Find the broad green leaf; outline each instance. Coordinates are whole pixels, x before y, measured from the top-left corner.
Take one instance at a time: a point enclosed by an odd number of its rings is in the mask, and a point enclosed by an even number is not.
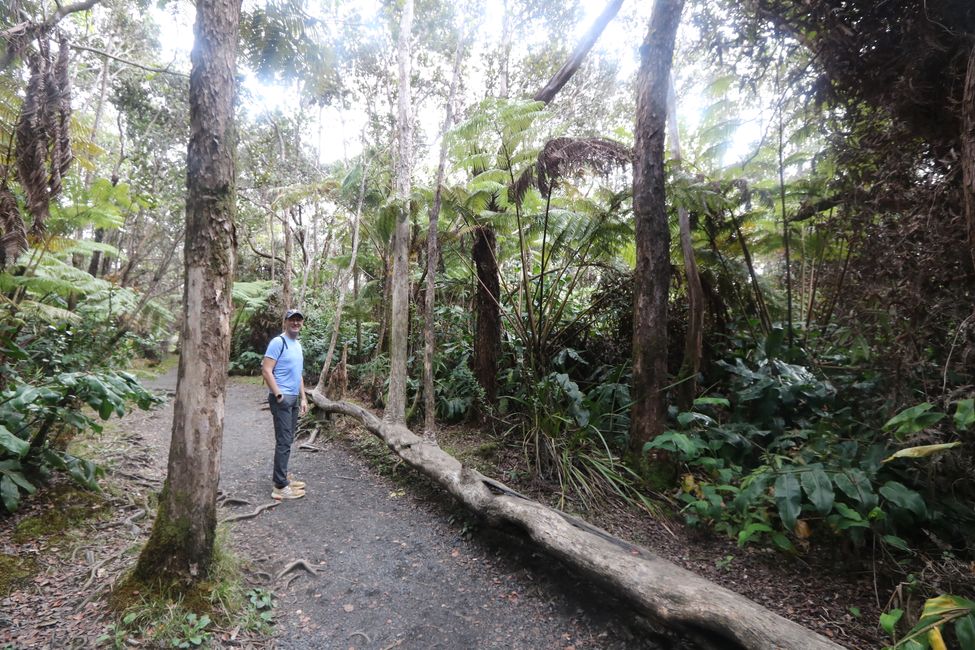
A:
[[[817,511],[821,514],[828,514],[832,508],[835,497],[831,481],[821,467],[813,467],[812,469],[801,473],[802,488]]]
[[[774,485],[775,500],[777,504],[779,515],[786,529],[792,530],[801,511],[801,494],[799,482],[794,472],[779,474]]]
[[[741,488],[735,499],[734,504],[737,509],[742,512],[746,511],[755,499],[760,495],[764,493],[771,478],[771,474],[764,470],[763,472],[751,474],[742,481]]]
[[[704,406],[717,406],[730,407],[730,403],[728,399],[716,397],[698,397],[693,402],[693,407]]]
[[[856,521],[862,521],[863,519],[860,513],[841,502],[834,502],[834,509],[845,518]]]
[[[894,636],[896,625],[903,615],[903,610],[895,608],[890,611],[880,615],[879,620],[881,626],[888,635]]]
[[[701,445],[698,441],[691,438],[686,434],[674,431],[665,431],[664,433],[644,445],[644,452],[650,449],[662,449],[670,451],[680,451],[686,458],[695,458],[701,452]]]
[[[16,485],[7,475],[3,475],[0,479],[0,498],[2,498],[3,503],[8,512],[12,512],[16,510],[19,505],[19,491]]]
[[[900,438],[920,431],[933,425],[945,417],[944,413],[930,411],[933,407],[932,403],[925,402],[915,406],[905,409],[886,422],[883,426],[883,430],[893,430],[895,437]]]
[[[959,643],[959,647],[964,650],[975,648],[975,614],[970,614],[957,620],[954,627],[954,630]]]
[[[895,481],[888,481],[884,486],[880,488],[880,494],[892,503],[911,512],[920,518],[924,518],[927,514],[926,505],[920,494]]]
[[[869,512],[877,505],[878,499],[866,474],[860,469],[844,469],[834,475],[833,480],[836,487],[844,493],[858,505],[863,512]]]
[[[889,462],[897,458],[921,458],[959,446],[961,442],[957,442],[939,444],[918,446],[902,449],[885,459],[883,463]]]
[[[764,532],[771,533],[772,529],[769,525],[760,523],[751,523],[739,532],[737,543],[739,547],[744,547],[756,534]]]
[[[30,447],[29,443],[11,433],[2,425],[0,425],[0,447],[7,450],[11,454],[19,458],[24,456],[28,451]]]
[[[967,431],[972,424],[975,424],[975,399],[971,398],[956,402],[956,410],[954,416],[954,422],[957,429],[961,431]]]
[[[677,419],[678,422],[683,428],[694,422],[700,422],[706,425],[714,424],[715,422],[712,418],[704,414],[695,412],[683,412],[678,414]]]
[[[773,532],[771,535],[772,542],[780,549],[787,552],[791,552],[795,550],[795,548],[789,539],[783,534],[779,532]]]
[[[889,545],[904,551],[909,553],[911,550],[909,546],[906,541],[899,537],[892,535],[884,535],[882,538],[883,542]]]
[[[9,477],[12,481],[22,489],[29,494],[33,494],[38,490],[21,472],[15,471],[7,471],[3,474]]]

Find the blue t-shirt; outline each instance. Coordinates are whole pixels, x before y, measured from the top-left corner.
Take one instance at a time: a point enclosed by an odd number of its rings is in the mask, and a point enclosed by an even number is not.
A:
[[[300,393],[303,365],[303,354],[300,342],[296,339],[291,339],[284,335],[279,335],[272,339],[264,356],[277,360],[273,370],[273,376],[282,394],[289,395],[296,395]]]

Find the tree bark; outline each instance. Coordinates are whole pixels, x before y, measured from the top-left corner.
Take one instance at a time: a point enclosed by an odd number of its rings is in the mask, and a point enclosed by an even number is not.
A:
[[[396,164],[396,194],[399,205],[393,241],[392,306],[390,325],[390,367],[389,390],[384,417],[388,422],[405,423],[409,316],[409,281],[408,274],[410,233],[409,227],[412,161],[412,115],[410,91],[411,63],[411,51],[410,42],[413,19],[413,0],[405,0],[401,18],[398,50],[399,70],[398,116],[397,120],[399,149]]]
[[[963,132],[962,137],[962,156],[963,178],[969,249],[972,265],[972,271],[975,272],[975,47],[973,47],[969,57],[962,104]]]
[[[493,405],[497,397],[497,363],[500,350],[501,319],[500,314],[500,284],[497,257],[496,237],[493,229],[486,227],[479,227],[474,230],[474,243],[472,249],[472,256],[477,277],[477,288],[475,302],[476,326],[473,366],[474,375],[484,392],[484,400],[487,405]],[[482,420],[487,413],[481,413]]]
[[[710,648],[801,648],[805,650],[840,650],[838,646],[821,636],[768,610],[740,595],[706,580],[659,557],[649,550],[620,539],[582,520],[529,499],[501,483],[462,464],[434,443],[420,438],[404,426],[384,422],[365,409],[346,402],[332,401],[317,391],[310,394],[314,404],[328,413],[338,413],[357,418],[367,430],[384,441],[395,454],[433,480],[469,509],[484,517],[489,525],[521,531],[541,548],[573,569],[593,578],[646,616],[679,630]]]
[[[636,242],[636,267],[634,293],[632,394],[633,400],[629,446],[630,453],[642,455],[644,444],[664,431],[666,423],[665,387],[667,383],[667,306],[670,281],[670,238],[665,200],[664,175],[664,142],[667,96],[676,33],[683,7],[683,0],[655,0],[647,38],[641,50],[641,66],[638,78],[634,159],[633,202]]]
[[[224,415],[224,403],[230,343],[231,292],[236,254],[235,219],[235,144],[234,104],[236,60],[241,0],[213,0],[198,2],[190,84],[190,110],[191,130],[187,158],[186,235],[184,249],[184,311],[181,330],[182,342],[167,477],[160,498],[159,511],[149,539],[139,557],[135,573],[138,579],[175,584],[193,583],[206,577],[211,566],[216,522],[216,496],[219,477]]]

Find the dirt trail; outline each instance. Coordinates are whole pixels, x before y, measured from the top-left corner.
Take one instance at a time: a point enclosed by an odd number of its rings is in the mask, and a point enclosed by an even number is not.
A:
[[[375,473],[340,442],[324,442],[322,453],[293,452],[291,470],[308,484],[306,498],[282,503],[254,518],[233,524],[232,542],[244,557],[250,558],[256,569],[274,577],[295,560],[304,560],[318,575],[297,569],[273,583],[279,602],[278,646],[285,648],[658,648],[670,645],[631,627],[633,617],[622,606],[583,579],[569,574],[562,566],[514,539],[479,527],[474,535],[465,535],[469,520],[444,496],[398,484]],[[235,380],[228,386],[221,488],[225,495],[250,501],[225,514],[247,513],[270,500],[270,477],[273,436],[264,387]]]

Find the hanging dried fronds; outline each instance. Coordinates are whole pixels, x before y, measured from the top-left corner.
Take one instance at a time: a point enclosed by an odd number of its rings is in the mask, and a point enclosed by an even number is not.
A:
[[[30,230],[31,236],[40,239],[44,233],[50,202],[62,190],[62,179],[72,160],[69,131],[71,113],[68,71],[68,45],[63,35],[59,39],[59,50],[56,62],[52,60],[49,40],[45,34],[37,37],[37,50],[26,53],[30,74],[26,94],[16,128],[16,154],[18,177],[27,197],[27,206],[33,220]]]
[[[47,59],[42,53],[30,53],[27,58],[30,71],[30,76],[16,131],[16,150],[15,155],[19,180],[27,196],[27,208],[33,218],[32,234],[38,234],[43,232],[45,221],[49,213],[49,194],[47,173],[45,167],[48,145],[48,133],[44,126],[43,104],[45,96]]]
[[[529,166],[523,171],[513,185],[510,186],[508,194],[510,203],[521,204],[528,189],[535,184],[535,166]]]
[[[16,198],[4,182],[0,187],[0,269],[4,268],[9,263],[13,263],[23,251],[27,250],[26,227],[17,207]],[[0,166],[0,176],[6,177],[6,170]]]
[[[71,114],[70,91],[70,81],[68,73],[68,45],[63,33],[59,38],[59,50],[48,91],[49,101],[47,107],[53,122],[51,159],[50,164],[50,189],[52,198],[61,191],[61,179],[67,172],[73,159],[70,140],[69,129]]]
[[[537,185],[543,194],[548,194],[557,180],[580,172],[585,168],[603,176],[632,162],[632,154],[629,148],[615,141],[601,138],[580,138],[558,137],[547,142],[539,156],[537,167]]]

